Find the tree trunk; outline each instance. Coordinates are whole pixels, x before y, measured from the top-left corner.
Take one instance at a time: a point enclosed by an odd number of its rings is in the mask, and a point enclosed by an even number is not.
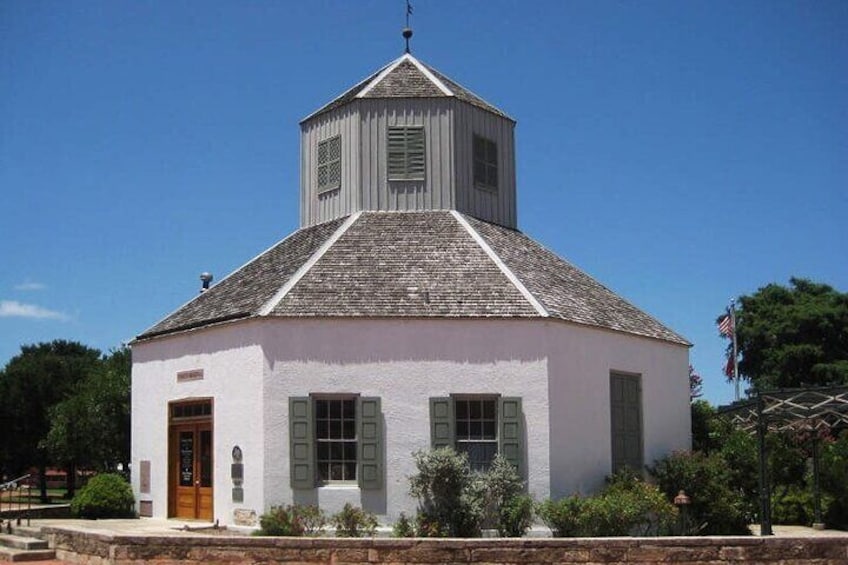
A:
[[[67,492],[65,496],[66,499],[71,500],[74,498],[76,486],[76,466],[75,462],[69,462],[66,468],[67,480],[66,482]]]
[[[49,504],[49,498],[47,492],[46,464],[41,463],[38,465],[39,477],[40,497],[41,503],[45,504]]]

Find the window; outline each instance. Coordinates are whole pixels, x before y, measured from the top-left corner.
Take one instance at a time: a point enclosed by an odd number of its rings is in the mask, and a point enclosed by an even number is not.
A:
[[[350,395],[330,395],[317,394],[310,396],[289,398],[290,470],[291,485],[293,489],[313,489],[317,485],[339,482],[355,482],[363,489],[380,489],[383,483],[382,418],[380,398]]]
[[[497,190],[498,186],[498,169],[497,146],[495,142],[475,134],[473,137],[473,176],[475,186],[491,190]]]
[[[318,477],[321,482],[356,481],[357,457],[356,416],[356,403],[354,398],[338,399],[315,399],[315,434],[317,450],[316,461]]]
[[[388,180],[425,180],[425,144],[424,127],[388,127],[387,148]]]
[[[497,433],[497,402],[495,398],[479,399],[455,399],[456,435],[456,451],[467,453],[472,469],[477,470],[484,470],[488,468],[498,451]]]
[[[341,137],[337,136],[318,143],[317,173],[318,191],[320,192],[332,190],[340,188],[341,182]]]
[[[523,475],[523,456],[524,442],[522,400],[516,397],[484,396],[466,396],[436,397],[430,398],[431,448],[449,447],[468,454],[470,462],[475,469],[486,469],[498,452],[517,467]]]
[[[642,411],[641,392],[641,377],[637,375],[617,374],[613,372],[610,376],[611,439],[612,473],[614,473],[624,467],[628,467],[637,472],[641,473],[643,469]]]

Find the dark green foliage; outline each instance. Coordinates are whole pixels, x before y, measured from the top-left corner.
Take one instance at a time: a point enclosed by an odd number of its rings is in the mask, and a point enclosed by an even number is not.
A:
[[[373,513],[365,511],[361,508],[352,506],[350,503],[346,503],[341,511],[335,514],[330,518],[335,530],[336,537],[357,537],[374,536],[378,525],[377,519]]]
[[[534,503],[530,497],[524,494],[525,486],[515,466],[498,454],[493,461],[488,471],[478,477],[478,488],[484,501],[484,516],[483,521],[484,527],[495,527],[500,537],[521,537],[532,524]]]
[[[695,529],[705,535],[746,535],[750,533],[747,527],[750,518],[746,513],[746,503],[741,492],[734,488],[734,476],[723,457],[719,453],[706,454],[699,452],[677,452],[656,462],[649,471],[668,500],[672,500],[683,489],[692,501],[688,509],[690,519]]]
[[[677,510],[657,487],[641,480],[631,473],[623,473],[612,477],[605,488],[595,496],[583,497],[576,495],[555,501],[549,500],[539,505],[538,512],[555,537],[603,537],[635,535],[640,536],[668,535],[673,531],[677,518]]]
[[[772,518],[773,524],[804,525],[810,526],[814,521],[814,498],[811,490],[797,485],[776,488],[771,498]],[[825,492],[821,499],[822,514],[825,515],[832,498]]]
[[[773,284],[763,287],[750,296],[742,296],[739,301],[740,308],[737,314],[737,340],[741,356],[740,371],[754,386],[762,390],[794,387],[848,384],[848,294],[840,292],[827,285],[815,283],[805,279],[791,278],[789,287]]]
[[[268,512],[261,515],[260,520],[260,529],[254,534],[261,536],[282,536],[295,537],[320,535],[326,523],[325,513],[315,506],[287,505],[285,506],[273,506]]]
[[[13,476],[19,475],[31,466],[44,467],[51,463],[65,465],[68,461],[51,461],[44,441],[50,428],[49,409],[70,396],[76,386],[98,368],[100,361],[100,352],[79,343],[59,340],[48,343],[22,346],[19,354],[10,360],[0,374],[0,413],[3,419],[0,440],[0,472]],[[42,497],[46,500],[46,482],[42,483]]]
[[[71,503],[71,511],[74,516],[91,519],[108,518],[121,518],[134,517],[133,507],[134,499],[130,485],[123,477],[117,474],[108,473],[98,475],[90,479],[86,485],[80,490]]]
[[[478,537],[480,532],[480,524],[483,517],[483,502],[479,498],[479,491],[475,488],[474,479],[466,454],[457,452],[450,448],[441,448],[429,451],[420,451],[413,454],[418,472],[410,478],[410,493],[419,500],[418,535],[424,537]]]
[[[835,528],[848,529],[848,430],[843,430],[839,438],[834,441],[828,442],[821,449],[821,461],[820,484],[822,489],[833,499],[825,516],[825,521],[828,526]]]
[[[408,538],[415,537],[416,534],[414,525],[410,519],[402,512],[399,517],[397,522],[393,526],[393,536],[399,538]]]

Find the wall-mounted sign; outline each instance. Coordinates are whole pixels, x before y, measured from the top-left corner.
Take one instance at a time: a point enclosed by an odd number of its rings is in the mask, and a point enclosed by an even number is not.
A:
[[[204,378],[204,374],[203,369],[196,369],[190,370],[177,372],[177,382],[185,382],[190,381],[201,380]]]

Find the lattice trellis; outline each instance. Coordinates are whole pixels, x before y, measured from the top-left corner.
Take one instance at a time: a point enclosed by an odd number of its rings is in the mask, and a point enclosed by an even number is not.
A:
[[[844,426],[848,428],[848,386],[837,387],[776,390],[759,393],[759,399],[762,403],[762,412],[769,431],[795,430],[800,431],[817,431],[823,429],[831,429]],[[720,409],[720,413],[728,417],[735,427],[751,432],[756,431],[758,420],[758,399],[754,398],[744,403],[730,406]]]

